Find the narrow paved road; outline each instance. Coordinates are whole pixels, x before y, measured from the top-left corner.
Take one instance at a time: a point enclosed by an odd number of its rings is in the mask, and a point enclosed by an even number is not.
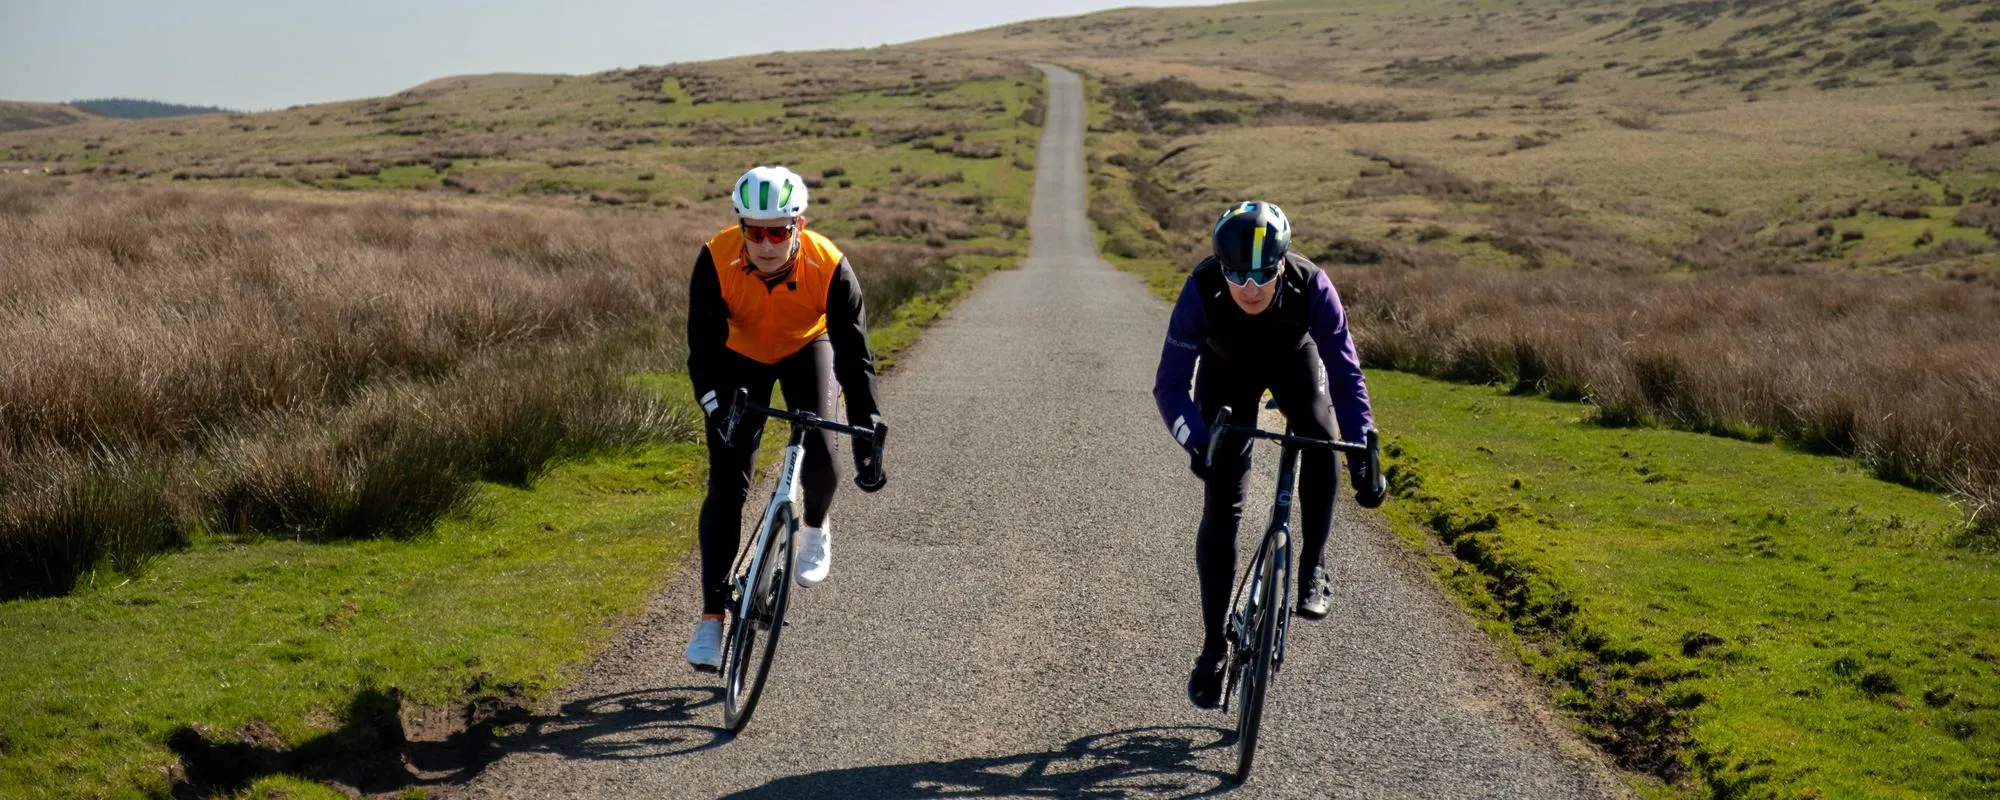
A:
[[[1099,260],[1085,212],[1082,93],[1076,75],[1051,68],[1048,126],[1041,144],[1030,257],[1018,270],[994,274],[913,349],[883,383],[884,407],[895,428],[888,490],[870,497],[844,486],[835,508],[835,566],[829,583],[794,594],[790,626],[766,696],[748,730],[733,740],[719,733],[718,681],[688,671],[680,654],[696,608],[691,565],[511,753],[465,789],[480,797],[1191,797],[1601,797],[1627,794],[1590,754],[1548,723],[1528,687],[1430,584],[1378,518],[1343,505],[1329,558],[1338,586],[1329,620],[1295,625],[1287,668],[1274,688],[1255,775],[1240,789],[1224,780],[1235,756],[1223,738],[1234,718],[1194,711],[1184,699],[1184,675],[1199,641],[1192,536],[1199,511],[1199,488],[1154,413],[1149,390],[1168,310],[1136,280]],[[1261,528],[1262,509],[1245,520],[1244,547]],[[1261,458],[1265,498],[1273,458]]]

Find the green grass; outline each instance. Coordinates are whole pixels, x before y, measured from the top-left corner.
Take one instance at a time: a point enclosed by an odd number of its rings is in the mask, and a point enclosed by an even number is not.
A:
[[[263,778],[256,781],[247,789],[237,795],[238,800],[345,800],[347,795],[328,786],[290,776],[279,775]],[[428,793],[418,788],[397,797],[428,798]]]
[[[1585,407],[1380,371],[1370,374],[1377,416],[1391,436],[1402,499],[1388,507],[1395,529],[1414,544],[1434,550],[1440,577],[1554,686],[1559,704],[1589,720],[1617,702],[1649,699],[1680,706],[1693,745],[1683,754],[1710,792],[1754,796],[1989,796],[2000,787],[2000,571],[2000,558],[1955,546],[1964,523],[1939,497],[1871,479],[1849,461],[1791,452],[1779,447],[1658,429],[1607,429],[1583,422]],[[1688,647],[1708,635],[1721,640],[1690,656]],[[1587,723],[1585,730],[1601,740],[1609,732]]]
[[[140,796],[166,793],[173,755],[162,742],[181,725],[201,725],[224,739],[251,722],[267,724],[292,745],[337,732],[356,697],[393,688],[414,703],[447,704],[464,700],[468,687],[519,684],[534,694],[557,684],[635,608],[690,547],[703,470],[700,444],[659,446],[556,467],[528,490],[482,484],[470,505],[418,540],[332,543],[212,541],[160,558],[142,576],[119,584],[94,586],[67,597],[0,604],[0,796]]]
[[[1952,218],[1958,213],[1959,207],[1931,206],[1925,209],[1927,217],[1916,219],[1902,219],[1864,211],[1853,219],[1834,224],[1838,230],[1859,230],[1865,237],[1851,246],[1850,255],[1861,258],[1884,258],[1909,254],[1917,250],[1915,243],[1927,233],[1932,237],[1932,246],[1951,240],[1960,240],[1977,244],[1992,242],[1983,229],[1953,226]]]

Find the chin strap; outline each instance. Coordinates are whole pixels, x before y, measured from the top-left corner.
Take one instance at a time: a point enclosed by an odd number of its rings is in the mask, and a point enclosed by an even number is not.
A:
[[[748,251],[748,244],[745,245],[744,272],[756,277],[768,287],[774,287],[781,283],[788,283],[788,288],[796,289],[796,281],[792,278],[801,249],[800,245],[795,234],[792,250],[785,263],[777,271],[766,273],[758,267]]]

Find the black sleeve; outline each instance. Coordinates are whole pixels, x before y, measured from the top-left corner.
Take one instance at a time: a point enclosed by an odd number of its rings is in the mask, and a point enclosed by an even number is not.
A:
[[[850,424],[865,425],[878,413],[875,363],[868,343],[866,315],[862,291],[857,277],[848,260],[842,257],[828,291],[827,304],[827,321],[829,337],[834,348],[836,376],[845,394]]]
[[[703,246],[692,270],[688,294],[687,324],[688,372],[697,400],[709,405],[702,397],[716,388],[718,363],[728,339],[728,308],[723,298],[714,262],[707,247]]]

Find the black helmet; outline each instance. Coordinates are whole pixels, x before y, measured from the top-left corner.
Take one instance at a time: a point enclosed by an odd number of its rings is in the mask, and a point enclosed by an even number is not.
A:
[[[1226,277],[1247,277],[1258,283],[1268,282],[1275,273],[1281,260],[1289,248],[1291,233],[1289,222],[1280,208],[1274,204],[1258,201],[1247,201],[1224,210],[1212,230],[1214,252]]]

